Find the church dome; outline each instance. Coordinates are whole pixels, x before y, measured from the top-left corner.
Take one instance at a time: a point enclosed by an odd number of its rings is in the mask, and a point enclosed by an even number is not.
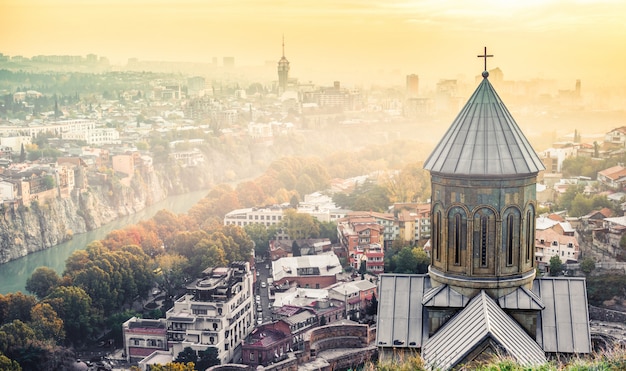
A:
[[[545,169],[538,156],[525,137],[498,95],[485,74],[482,81],[424,164],[424,168],[432,172],[468,176],[500,177],[504,176],[536,173]]]

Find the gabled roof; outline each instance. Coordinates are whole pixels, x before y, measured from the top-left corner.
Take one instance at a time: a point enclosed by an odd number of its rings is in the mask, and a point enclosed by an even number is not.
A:
[[[525,137],[493,87],[485,76],[482,81],[424,164],[424,168],[432,172],[459,175],[477,175],[489,177],[498,177],[504,175],[533,174],[545,169],[540,159]]]
[[[448,370],[460,363],[478,346],[487,340],[492,339],[505,351],[521,365],[539,365],[547,362],[545,354],[539,345],[521,328],[519,324],[505,313],[485,292],[483,290],[470,301],[467,307],[450,320],[432,337],[425,344],[422,351],[422,355],[429,369],[435,369]]]
[[[544,309],[545,306],[540,298],[535,294],[531,291],[522,286],[518,288],[514,291],[509,294],[502,297],[498,298],[498,303],[502,309],[523,310],[535,310],[539,311]]]
[[[465,307],[469,301],[469,298],[453,290],[447,285],[440,285],[440,286],[433,288],[424,294],[422,302],[423,306],[430,307],[436,307],[459,308]]]
[[[537,328],[537,340],[546,352],[573,353],[591,353],[591,345],[587,301],[585,279],[573,277],[543,277],[533,281],[533,292],[541,298],[545,306],[540,316]]]

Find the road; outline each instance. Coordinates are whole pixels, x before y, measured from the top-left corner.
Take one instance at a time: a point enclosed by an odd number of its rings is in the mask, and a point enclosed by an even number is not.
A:
[[[271,321],[271,311],[269,308],[269,304],[270,300],[269,295],[269,288],[267,285],[267,280],[270,275],[270,270],[271,264],[269,259],[267,259],[262,262],[256,263],[256,269],[259,274],[256,279],[255,290],[255,298],[258,294],[260,296],[261,304],[261,312],[258,311],[258,305],[255,304],[255,308],[256,318],[262,318],[262,322],[265,323]],[[264,283],[266,287],[262,287]]]

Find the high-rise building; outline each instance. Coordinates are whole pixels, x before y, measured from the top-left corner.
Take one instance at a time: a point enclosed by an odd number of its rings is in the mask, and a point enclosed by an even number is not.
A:
[[[415,74],[411,74],[406,76],[406,98],[409,99],[417,98],[418,97],[419,85],[419,79],[418,75]]]
[[[278,63],[277,69],[278,73],[279,92],[281,93],[285,91],[288,83],[289,73],[290,68],[289,65],[289,61],[286,59],[284,49],[284,37],[283,35],[282,50],[282,56]]]

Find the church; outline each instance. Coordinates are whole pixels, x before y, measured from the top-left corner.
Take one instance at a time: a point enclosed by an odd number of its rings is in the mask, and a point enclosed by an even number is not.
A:
[[[483,79],[424,164],[431,175],[431,263],[427,274],[382,274],[379,281],[379,302],[376,341],[382,360],[407,351],[419,351],[427,368],[433,370],[448,370],[464,365],[487,360],[494,355],[509,357],[522,365],[530,366],[544,364],[554,356],[583,354],[592,352],[585,279],[575,277],[537,277],[534,255],[536,210],[536,178],[544,166],[489,81],[486,63],[487,56],[485,47]]]

